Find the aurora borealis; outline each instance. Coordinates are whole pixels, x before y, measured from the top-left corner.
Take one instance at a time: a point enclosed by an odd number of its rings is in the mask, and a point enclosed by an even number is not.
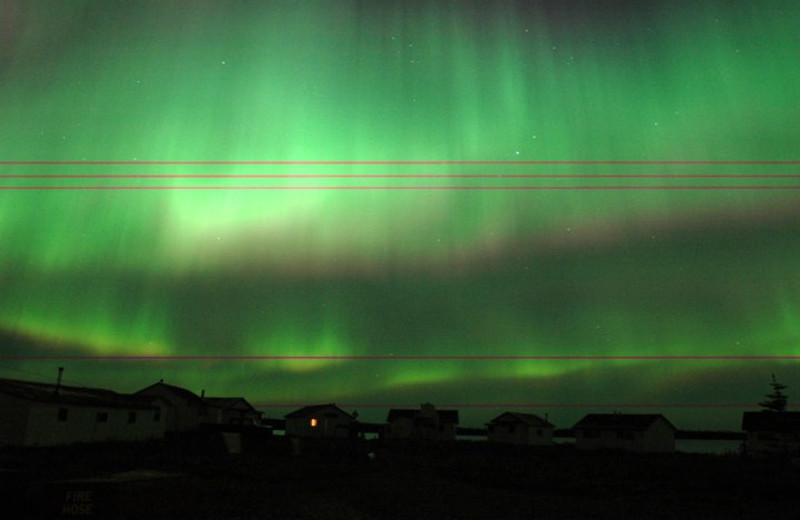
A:
[[[800,402],[797,359],[469,359],[479,356],[800,356],[800,78],[799,4],[780,1],[556,1],[390,0],[2,1],[0,7],[0,320],[3,356],[0,377],[47,380],[65,365],[65,383],[134,391],[159,379],[211,395],[243,395],[256,404],[336,402],[356,406],[366,420],[381,420],[385,409],[369,404],[462,404],[462,423],[477,426],[500,412],[466,405],[495,405],[549,415],[561,427],[599,406],[657,405],[680,428],[737,428],[743,402],[755,409],[773,372],[789,387],[790,404]],[[121,356],[296,356],[292,359],[125,359]],[[390,356],[452,356],[448,359],[384,359]],[[82,360],[53,359],[60,356],[99,356]],[[267,407],[273,417],[289,411]]]

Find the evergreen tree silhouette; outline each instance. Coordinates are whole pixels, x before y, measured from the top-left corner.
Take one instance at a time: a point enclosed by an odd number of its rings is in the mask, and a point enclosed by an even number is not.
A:
[[[765,395],[768,399],[757,404],[765,409],[764,411],[778,412],[782,412],[786,411],[788,396],[783,393],[787,386],[778,382],[774,374],[772,374],[772,381],[770,385],[773,389],[772,393]]]

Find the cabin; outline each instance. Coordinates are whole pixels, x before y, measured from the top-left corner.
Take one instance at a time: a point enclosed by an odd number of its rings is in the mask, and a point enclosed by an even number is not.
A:
[[[162,380],[136,392],[135,395],[141,396],[158,397],[167,403],[169,411],[166,425],[166,432],[173,433],[197,430],[202,422],[208,422],[210,413],[210,405],[204,402],[203,398],[187,389],[164,383]]]
[[[589,450],[598,449],[612,449],[636,452],[673,452],[675,448],[675,434],[677,430],[662,414],[588,414],[573,426],[576,448]]]
[[[317,405],[307,406],[285,415],[285,435],[293,437],[318,438],[349,438],[356,418],[332,403]]]
[[[800,412],[789,412],[762,411],[758,412],[743,412],[742,429],[746,432],[745,449],[747,454],[757,456],[782,455],[789,455],[796,456],[800,455]]]
[[[510,412],[504,412],[486,424],[488,432],[488,441],[493,442],[520,445],[532,445],[547,446],[553,444],[553,438],[554,426],[545,419],[533,414]]]
[[[160,400],[115,393],[110,390],[33,382],[9,379],[0,379],[0,446],[48,446],[115,441],[139,441],[162,438],[165,430],[167,404]]]
[[[203,422],[208,423],[230,425],[256,425],[260,424],[262,413],[258,411],[243,397],[205,397],[203,400],[208,407],[208,412],[205,416]]]
[[[458,410],[437,410],[433,404],[427,403],[421,405],[420,409],[390,409],[387,418],[386,438],[390,440],[404,439],[414,440],[455,441],[457,426],[459,422]]]

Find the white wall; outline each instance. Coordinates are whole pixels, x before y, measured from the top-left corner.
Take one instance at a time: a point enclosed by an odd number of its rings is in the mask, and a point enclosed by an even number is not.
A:
[[[286,428],[285,432],[287,436],[309,437],[320,438],[347,438],[349,434],[350,425],[352,421],[348,417],[342,416],[331,417],[323,413],[318,413],[312,416],[291,418],[286,419]],[[311,424],[311,418],[317,419],[317,426],[312,428]]]
[[[400,417],[388,424],[388,439],[406,439],[411,437],[414,432],[414,423],[410,418]]]
[[[214,409],[209,407],[206,411],[208,415],[201,416],[199,406],[190,405],[167,388],[159,385],[155,385],[138,393],[142,395],[159,396],[170,405],[168,422],[166,427],[167,431],[173,432],[190,431],[198,429],[201,422],[215,422],[212,414]]]
[[[654,452],[671,452],[675,450],[675,445],[674,432],[663,419],[659,419],[645,432],[641,451]]]
[[[800,432],[748,432],[746,443],[747,452],[752,455],[789,454],[800,454]]]
[[[251,420],[256,423],[260,418],[260,414],[251,410],[249,407],[243,406],[231,409],[217,409],[218,416],[216,419],[219,424],[225,424],[240,423],[244,420]]]
[[[489,432],[488,437],[491,442],[495,442],[515,444],[542,445],[552,445],[553,429],[545,427],[535,427],[525,424],[516,424],[513,433],[508,424],[495,424],[493,430]],[[538,432],[542,432],[540,436]]]
[[[107,408],[53,403],[33,403],[30,409],[28,424],[23,444],[29,446],[46,446],[68,444],[82,442],[133,441],[162,438],[164,434],[164,418],[163,413],[160,421],[155,421],[155,410],[143,409]],[[66,421],[59,420],[59,412],[62,408],[67,410]],[[98,422],[98,413],[107,413],[107,422]],[[130,413],[136,413],[135,422],[129,422]]]

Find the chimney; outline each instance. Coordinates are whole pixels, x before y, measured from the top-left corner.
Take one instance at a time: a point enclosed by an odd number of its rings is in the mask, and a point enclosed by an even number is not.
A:
[[[58,372],[57,381],[54,393],[55,395],[59,395],[64,367],[58,367]]]
[[[200,394],[201,399],[204,399],[205,397],[205,391],[203,388],[201,391],[201,396]]]

